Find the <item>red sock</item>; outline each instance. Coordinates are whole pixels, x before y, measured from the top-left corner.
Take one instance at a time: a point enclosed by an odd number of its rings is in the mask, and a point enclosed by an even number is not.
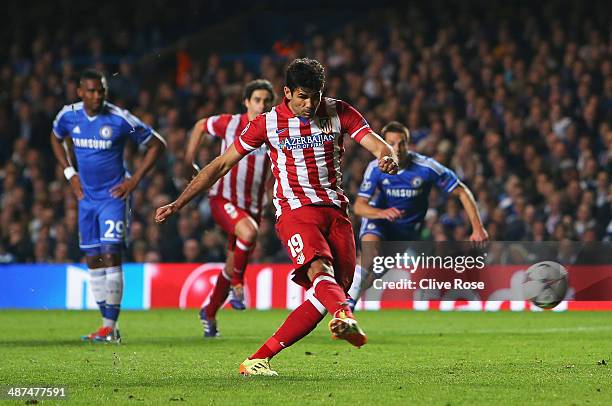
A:
[[[248,263],[248,258],[252,249],[254,244],[245,241],[240,239],[241,238],[236,238],[236,244],[234,250],[234,271],[231,283],[233,287],[234,286],[239,284],[243,284],[244,278],[244,272]]]
[[[215,318],[218,309],[222,306],[226,299],[229,293],[230,281],[225,274],[224,271],[221,271],[218,277],[214,288],[212,293],[209,298],[206,306],[205,307],[206,316],[209,318]]]
[[[277,331],[265,343],[259,350],[249,357],[250,359],[259,358],[271,358],[283,349],[288,347],[296,342],[311,332],[323,318],[324,316],[313,304],[310,300],[306,300],[291,313]]]
[[[345,293],[332,276],[323,272],[319,272],[313,279],[313,283],[315,296],[323,305],[331,315],[335,316],[338,311],[343,310],[348,317],[353,317],[347,302],[347,298]]]

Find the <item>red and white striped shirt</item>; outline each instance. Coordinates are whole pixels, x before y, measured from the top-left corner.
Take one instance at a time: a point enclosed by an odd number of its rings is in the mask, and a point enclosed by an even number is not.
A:
[[[371,131],[367,122],[358,111],[343,101],[324,97],[313,119],[306,119],[295,116],[288,107],[286,99],[270,111],[259,116],[250,122],[234,142],[235,147],[240,154],[245,155],[260,148],[263,144],[267,145],[271,162],[272,172],[275,179],[274,192],[274,202],[277,218],[283,213],[305,205],[318,204],[332,204],[345,209],[349,201],[342,190],[341,162],[344,151],[343,138],[346,134],[358,142]]]
[[[213,185],[209,192],[210,197],[222,197],[238,207],[247,211],[257,218],[260,214],[265,198],[265,185],[269,170],[269,161],[266,149],[263,145],[247,158],[242,160],[223,177]],[[221,138],[222,142],[221,149],[221,154],[234,142],[249,122],[247,114],[222,114],[206,118],[203,123],[204,131],[214,136]]]

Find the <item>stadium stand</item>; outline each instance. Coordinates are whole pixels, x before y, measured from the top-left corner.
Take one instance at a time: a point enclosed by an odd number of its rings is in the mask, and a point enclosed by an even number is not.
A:
[[[153,221],[154,208],[173,199],[186,183],[182,160],[190,128],[198,118],[221,112],[239,112],[242,85],[258,76],[270,80],[281,95],[284,65],[298,55],[318,58],[327,67],[326,95],[354,103],[377,132],[390,120],[402,121],[410,128],[415,149],[452,168],[474,193],[492,240],[571,240],[592,241],[612,239],[612,33],[607,21],[597,20],[604,2],[551,2],[546,5],[523,3],[480,9],[481,3],[432,1],[409,9],[370,10],[343,18],[331,29],[328,21],[294,22],[295,32],[280,37],[271,29],[257,35],[257,45],[245,39],[245,48],[231,53],[216,53],[215,40],[197,47],[202,32],[221,18],[240,18],[253,30],[258,19],[274,21],[276,14],[269,10],[257,17],[245,17],[246,11],[225,11],[221,2],[212,2],[213,13],[206,14],[195,1],[181,11],[171,7],[166,17],[139,1],[117,16],[115,3],[97,3],[97,9],[63,1],[56,14],[66,25],[41,21],[42,12],[24,16],[16,9],[16,20],[38,29],[12,34],[18,40],[0,50],[0,249],[0,262],[80,262],[75,200],[54,160],[48,142],[53,117],[64,104],[76,101],[77,75],[82,68],[93,67],[107,73],[111,102],[127,108],[159,131],[169,143],[166,156],[134,193],[128,258],[136,262],[224,261],[224,239],[211,220],[206,196],[182,211],[177,220],[159,227]],[[446,201],[433,192],[422,238],[437,240],[465,240],[469,236],[468,223],[453,200]],[[261,238],[251,260],[257,262],[285,262],[285,254],[274,234],[274,216],[269,208],[261,226]],[[354,198],[370,155],[347,140],[344,167],[344,190]],[[211,140],[199,152],[200,165],[211,161],[219,147]],[[2,27],[4,39],[13,25]],[[329,18],[342,13],[336,8]],[[360,219],[352,218],[357,230]],[[95,11],[97,18],[86,18]]]

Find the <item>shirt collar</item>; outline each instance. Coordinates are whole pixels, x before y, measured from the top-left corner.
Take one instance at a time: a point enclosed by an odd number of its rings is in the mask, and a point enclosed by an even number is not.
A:
[[[100,112],[99,112],[93,116],[89,116],[86,111],[84,105],[82,110],[85,117],[91,122],[95,120],[99,115],[104,114],[107,110],[109,106],[108,107],[108,102],[105,100],[102,105]]]

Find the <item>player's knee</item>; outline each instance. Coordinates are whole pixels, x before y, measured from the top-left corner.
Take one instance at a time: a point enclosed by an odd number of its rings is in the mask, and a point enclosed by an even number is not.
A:
[[[109,267],[117,266],[121,265],[121,255],[120,251],[108,250],[110,251],[105,252],[101,255],[104,266]]]
[[[258,233],[258,228],[256,224],[250,222],[246,222],[237,227],[236,232],[237,236],[242,240],[249,243],[252,243],[256,241]]]
[[[256,241],[258,233],[258,229],[256,227],[250,226],[252,227],[248,227],[244,235],[244,240],[250,243],[254,243]]]
[[[106,267],[115,266],[121,265],[121,251],[122,249],[121,244],[102,244],[100,257],[102,258],[102,261]]]
[[[328,259],[324,258],[319,258],[313,261],[312,261],[307,272],[309,279],[313,280],[316,275],[321,273],[325,273],[334,276],[333,268],[331,263]]]
[[[237,223],[235,229],[235,233],[237,237],[246,242],[252,243],[256,240],[258,233],[258,224],[252,217],[246,216]]]
[[[86,258],[86,262],[89,269],[94,269],[101,268],[105,267],[104,260],[101,255],[97,254],[99,255],[87,255]]]
[[[361,242],[372,242],[370,243],[376,242],[380,242],[381,240],[381,238],[377,235],[370,233],[365,233],[361,238]]]

